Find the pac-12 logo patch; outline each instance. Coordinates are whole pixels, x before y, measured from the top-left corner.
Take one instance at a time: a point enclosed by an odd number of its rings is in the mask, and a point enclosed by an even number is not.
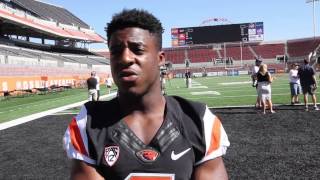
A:
[[[107,146],[109,147],[105,147],[104,155],[106,162],[110,167],[114,165],[117,160],[119,156],[120,150],[119,146]]]

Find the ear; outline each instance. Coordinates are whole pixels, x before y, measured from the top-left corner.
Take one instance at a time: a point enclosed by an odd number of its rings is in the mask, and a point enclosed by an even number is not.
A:
[[[158,61],[159,59],[158,65],[159,67],[164,65],[165,63],[165,55],[164,51],[159,51],[158,54]]]

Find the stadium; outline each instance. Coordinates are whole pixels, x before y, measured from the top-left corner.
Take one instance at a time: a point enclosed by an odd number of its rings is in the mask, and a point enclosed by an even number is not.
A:
[[[318,179],[320,175],[320,134],[319,111],[304,111],[303,103],[290,106],[290,89],[288,79],[288,71],[293,63],[302,64],[304,59],[309,59],[317,74],[317,79],[319,83],[320,59],[320,37],[316,36],[274,41],[264,41],[264,22],[248,22],[239,24],[207,25],[188,27],[171,27],[171,47],[162,48],[166,55],[166,64],[161,68],[165,81],[163,92],[169,95],[177,95],[188,99],[206,103],[214,114],[220,117],[232,144],[224,157],[225,165],[230,179]],[[112,87],[112,93],[108,94],[104,81],[111,75],[110,64],[110,56],[108,50],[95,50],[91,48],[94,44],[107,42],[106,38],[100,35],[89,25],[64,7],[34,0],[0,0],[0,161],[0,179],[70,179],[70,164],[62,148],[62,137],[73,116],[77,114],[81,105],[87,102],[87,92],[86,81],[92,71],[96,71],[100,78],[101,92],[101,101],[107,101],[116,96],[117,91],[116,87]],[[276,114],[263,114],[254,107],[256,96],[256,89],[252,87],[251,72],[257,57],[268,65],[268,70],[276,78],[272,85],[272,100],[275,106]],[[192,80],[191,86],[186,85],[185,72],[191,72]],[[320,99],[319,90],[316,91],[317,99]],[[299,101],[303,101],[302,94]]]

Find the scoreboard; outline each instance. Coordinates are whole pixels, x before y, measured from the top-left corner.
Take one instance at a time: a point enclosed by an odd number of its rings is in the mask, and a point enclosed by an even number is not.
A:
[[[226,25],[208,26],[194,27],[176,28],[172,28],[171,31],[172,47],[180,46],[192,45],[203,44],[221,43],[226,42],[246,42],[263,41],[264,35],[263,22],[254,22],[252,23],[232,24]]]

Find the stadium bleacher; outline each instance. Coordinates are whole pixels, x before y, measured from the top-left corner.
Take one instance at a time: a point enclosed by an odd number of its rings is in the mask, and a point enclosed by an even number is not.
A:
[[[50,20],[65,24],[73,25],[89,29],[89,25],[88,25],[80,19],[67,10],[62,7],[58,7],[58,6],[39,1],[31,0],[12,0],[13,6],[15,7],[19,7],[27,9],[30,12],[35,15],[44,19]]]
[[[288,55],[291,57],[304,57],[308,55],[309,53],[314,51],[320,44],[320,37],[316,37],[318,38],[309,38],[292,40],[288,40],[287,45],[288,43]]]
[[[171,69],[172,73],[180,74],[184,72],[188,69],[196,73],[203,71],[203,67],[205,67],[207,72],[227,71],[230,69],[236,69],[240,71],[246,71],[249,73],[256,57],[262,58],[265,63],[268,64],[270,69],[273,69],[277,72],[285,72],[287,67],[283,58],[286,57],[289,64],[292,62],[301,62],[303,58],[307,58],[310,52],[320,51],[320,37],[315,38],[310,38],[296,39],[284,41],[261,42],[239,43],[227,43],[207,45],[188,46],[168,48],[163,48],[166,55],[166,60],[174,64]],[[186,59],[190,60],[192,66],[186,67],[185,63]],[[221,48],[214,48],[219,47]]]
[[[101,78],[101,82],[110,74],[109,61],[107,58],[93,52],[89,52],[85,47],[85,44],[98,42],[100,43],[106,41],[101,36],[97,34],[83,21],[64,8],[43,2],[32,0],[14,0],[8,1],[4,0],[0,0],[0,95],[11,94],[7,92],[12,92],[24,90],[31,91],[34,89],[64,86],[75,86],[86,79],[89,75],[91,71],[96,71]],[[41,42],[35,42],[30,39],[39,38]],[[46,44],[46,39],[50,40],[52,44]]]
[[[264,58],[269,59],[275,58],[273,59],[275,59],[277,55],[284,55],[285,53],[285,44],[283,43],[272,43],[270,44],[261,44],[253,46],[251,46],[255,52]]]

